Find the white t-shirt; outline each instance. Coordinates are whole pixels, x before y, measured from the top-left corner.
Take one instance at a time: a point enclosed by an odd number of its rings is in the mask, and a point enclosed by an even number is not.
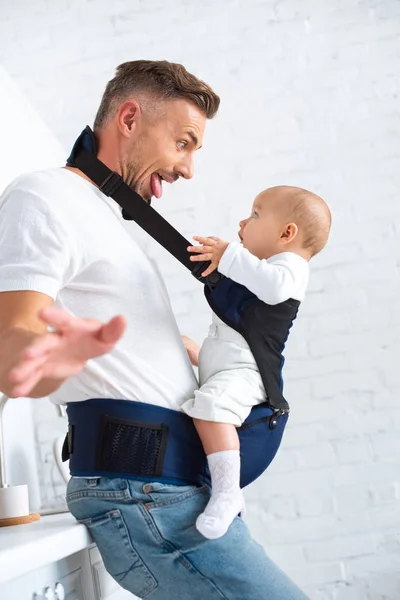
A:
[[[182,403],[193,395],[197,382],[177,327],[165,286],[156,267],[125,227],[120,207],[87,181],[62,167],[21,176],[8,187],[0,199],[0,291],[31,290],[46,294],[55,300],[55,305],[67,309],[73,316],[94,318],[104,322],[118,314],[125,315],[128,324],[125,334],[110,353],[89,361],[82,372],[69,378],[50,398],[59,404],[97,397],[131,399],[179,410]]]

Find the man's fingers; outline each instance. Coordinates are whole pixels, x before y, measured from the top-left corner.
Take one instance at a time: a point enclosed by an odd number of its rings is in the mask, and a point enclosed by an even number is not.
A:
[[[9,376],[10,382],[16,385],[19,384],[28,378],[39,369],[42,369],[47,360],[47,356],[46,356],[31,360],[25,360],[11,370]]]
[[[61,309],[54,307],[49,307],[40,310],[38,314],[41,320],[45,322],[48,325],[57,329],[65,327],[70,325],[72,320],[72,316],[65,311]]]
[[[35,371],[26,379],[20,384],[14,386],[11,391],[11,397],[17,398],[27,396],[32,390],[39,382],[42,378],[42,368],[40,368]]]
[[[115,344],[122,336],[126,329],[127,323],[124,317],[119,315],[111,319],[108,323],[101,327],[98,333],[97,338],[102,342],[106,344]]]
[[[50,333],[44,335],[39,338],[30,346],[24,351],[22,355],[24,359],[33,359],[41,357],[46,355],[55,348],[60,345],[60,340],[58,336],[54,334]]]

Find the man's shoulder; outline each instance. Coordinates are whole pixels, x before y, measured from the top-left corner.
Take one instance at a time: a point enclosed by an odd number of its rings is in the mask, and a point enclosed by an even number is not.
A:
[[[0,203],[10,197],[22,196],[31,197],[33,196],[46,197],[50,191],[59,187],[62,177],[61,168],[54,168],[44,170],[24,173],[20,175],[8,184],[8,185],[0,194]]]
[[[37,208],[45,212],[56,213],[60,212],[64,215],[65,210],[68,206],[72,215],[79,206],[83,195],[90,195],[93,193],[89,185],[82,185],[80,178],[72,174],[62,167],[56,167],[22,174],[9,184],[8,186],[0,196],[0,207],[14,205],[16,210],[33,205]]]
[[[11,192],[28,192],[40,195],[53,188],[60,186],[60,182],[64,179],[63,169],[60,167],[58,168],[54,168],[31,172],[28,172],[20,175],[10,183],[5,190],[3,196]]]

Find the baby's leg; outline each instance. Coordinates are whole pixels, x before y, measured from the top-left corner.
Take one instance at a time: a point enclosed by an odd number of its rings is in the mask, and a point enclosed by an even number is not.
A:
[[[214,422],[195,418],[194,422],[205,452],[208,455],[222,451],[239,451],[239,439],[235,425],[228,423]]]
[[[208,358],[207,354],[200,355],[200,365],[211,363],[210,368],[200,371],[200,389],[195,391],[194,397],[182,404],[182,410],[193,418],[207,456],[212,482],[211,498],[205,510],[196,522],[196,526],[203,535],[209,538],[221,537],[226,531],[236,515],[244,509],[243,495],[240,489],[240,464],[239,441],[236,429],[247,417],[253,406],[265,401],[265,394],[259,371],[249,368],[227,369],[213,372],[212,366],[221,366],[212,353]],[[219,351],[229,359],[229,347]]]
[[[225,534],[233,520],[239,513],[244,511],[244,503],[243,494],[240,488],[240,459],[239,440],[235,426],[231,424],[194,419],[194,423],[206,453],[211,476],[211,498],[202,514],[197,518],[196,527],[206,538],[212,539],[220,537]]]

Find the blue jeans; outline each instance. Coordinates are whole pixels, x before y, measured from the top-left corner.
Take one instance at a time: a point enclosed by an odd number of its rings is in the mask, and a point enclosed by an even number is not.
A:
[[[210,495],[209,487],[181,486],[116,478],[71,478],[67,488],[67,501],[69,509],[76,519],[87,526],[102,556],[106,569],[121,586],[137,596],[151,600],[308,600],[304,594],[266,555],[262,547],[251,538],[247,527],[241,518],[237,517],[225,535],[217,540],[207,540],[195,529],[195,519],[205,507]]]

